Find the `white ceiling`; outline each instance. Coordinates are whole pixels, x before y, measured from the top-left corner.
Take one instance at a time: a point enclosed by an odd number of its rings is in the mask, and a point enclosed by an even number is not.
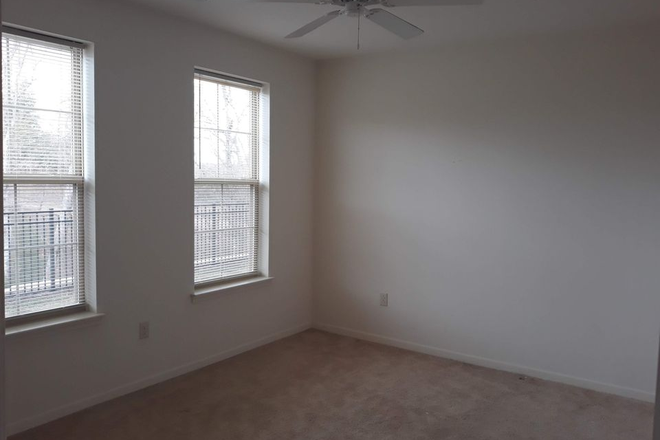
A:
[[[252,0],[128,0],[163,10],[187,18],[320,59],[411,47],[431,46],[449,42],[515,36],[632,24],[660,19],[660,0],[488,0],[481,6],[407,7],[393,8],[389,10],[425,30],[425,34],[412,40],[404,41],[366,20],[362,20],[360,52],[356,51],[357,29],[357,18],[340,17],[302,38],[285,40],[283,36],[337,7],[328,5],[281,3],[259,3]]]

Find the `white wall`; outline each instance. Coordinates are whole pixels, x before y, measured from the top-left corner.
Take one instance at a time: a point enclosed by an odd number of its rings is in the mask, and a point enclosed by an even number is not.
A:
[[[334,331],[649,400],[655,392],[660,293],[660,99],[660,34],[655,27],[597,33],[539,37],[468,45],[403,54],[379,55],[323,62],[319,69],[315,228],[315,324]],[[379,293],[390,293],[390,307],[379,307]]]
[[[97,277],[98,306],[105,316],[99,325],[7,340],[7,408],[10,431],[22,429],[213,360],[255,342],[309,326],[311,319],[312,133],[314,112],[314,65],[310,61],[228,34],[129,5],[103,0],[4,0],[4,21],[95,42],[96,79],[96,147]],[[271,206],[270,213],[272,282],[192,305],[189,298],[193,285],[193,148],[193,68],[197,65],[271,83]],[[149,320],[151,324],[151,339],[138,341],[138,322]]]

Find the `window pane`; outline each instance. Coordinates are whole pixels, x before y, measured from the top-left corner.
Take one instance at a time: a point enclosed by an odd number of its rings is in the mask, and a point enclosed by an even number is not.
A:
[[[255,168],[256,162],[253,156],[256,152],[252,144],[253,140],[250,135],[227,132],[211,129],[198,129],[196,135],[196,147],[195,156],[196,178],[248,179],[253,179],[257,172]]]
[[[37,108],[54,111],[74,112],[79,110],[80,104],[75,96],[80,86],[80,63],[72,62],[72,58],[80,56],[81,49],[12,35],[6,35],[2,42],[3,56],[3,65],[7,72],[3,86],[5,105],[9,104],[22,107]]]
[[[258,232],[257,223],[257,185],[221,184],[205,184],[197,183],[195,187],[195,279],[196,283],[244,274],[256,273],[257,269],[257,254],[256,249]]]
[[[79,228],[80,198],[81,189],[76,184],[56,185],[4,184],[3,189],[4,210],[5,308],[8,317],[74,305],[81,302],[79,280],[82,263],[80,259],[82,244],[78,232]]]
[[[252,121],[253,123],[252,105],[256,92],[251,90],[231,86],[211,80],[201,80],[197,79],[195,85],[197,96],[196,106],[198,107],[199,127],[219,129],[248,133],[253,132]]]
[[[258,176],[258,107],[259,91],[238,87],[234,87],[213,79],[195,78],[195,178],[200,179],[249,179],[256,180]]]
[[[4,143],[3,147],[5,176],[82,176],[82,49],[10,35],[3,34],[2,44],[3,56],[3,91]]]
[[[4,168],[6,173],[17,176],[22,175],[37,176],[58,176],[75,175],[75,152],[78,147],[78,141],[74,139],[72,129],[73,119],[71,114],[56,113],[32,109],[17,109],[6,106],[3,110],[5,124],[4,149]]]

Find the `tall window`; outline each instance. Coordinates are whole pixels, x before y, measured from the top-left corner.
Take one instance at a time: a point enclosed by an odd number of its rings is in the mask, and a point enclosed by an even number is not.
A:
[[[203,285],[240,277],[255,275],[259,273],[258,250],[259,224],[259,131],[260,123],[259,108],[261,89],[258,85],[196,70],[194,82],[195,96],[195,135],[194,139],[195,191],[194,223],[195,229],[194,277],[196,285]]]
[[[23,32],[3,29],[2,44],[3,129],[4,175],[3,179],[4,233],[5,315],[9,318],[57,309],[79,306],[85,303],[84,275],[83,200],[83,94],[82,83],[83,47],[76,43],[60,42],[54,38],[34,36]]]

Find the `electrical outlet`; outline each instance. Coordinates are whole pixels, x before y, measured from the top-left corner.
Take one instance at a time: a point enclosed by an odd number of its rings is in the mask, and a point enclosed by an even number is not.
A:
[[[384,307],[388,307],[388,294],[386,293],[381,293],[380,296],[380,305]]]
[[[150,330],[149,326],[149,322],[143,322],[139,324],[139,339],[145,339],[149,338]]]

